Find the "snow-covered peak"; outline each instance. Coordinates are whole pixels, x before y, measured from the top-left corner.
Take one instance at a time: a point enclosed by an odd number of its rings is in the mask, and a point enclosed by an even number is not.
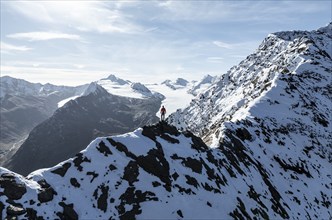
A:
[[[106,78],[101,80],[108,80],[116,84],[123,85],[130,84],[130,81],[126,80],[124,80],[115,76],[115,75],[112,74],[110,75]]]
[[[178,78],[174,81],[170,80],[166,80],[161,83],[163,85],[165,85],[174,90],[186,88],[184,87],[188,86],[189,82],[186,80],[182,78]]]
[[[216,76],[212,76],[208,74],[203,77],[202,80],[199,81],[194,83],[192,87],[191,89],[190,87],[189,93],[194,94],[192,95],[196,95],[195,96],[204,91],[215,82],[218,77]]]
[[[131,86],[131,88],[137,91],[144,93],[151,94],[151,92],[147,87],[140,83],[132,83]]]
[[[304,31],[290,31],[280,32],[268,36],[259,47],[256,52],[250,55],[238,65],[233,67],[225,74],[217,78],[215,82],[204,91],[202,96],[196,97],[188,108],[178,114],[174,114],[171,118],[176,126],[180,128],[187,129],[207,135],[212,142],[213,132],[208,132],[216,123],[220,129],[221,123],[230,120],[234,121],[249,117],[261,117],[263,112],[267,112],[267,107],[257,108],[253,106],[263,106],[263,103],[270,103],[266,100],[274,99],[278,102],[281,103],[278,99],[284,100],[285,108],[293,109],[289,103],[304,102],[300,97],[298,101],[293,98],[286,99],[284,94],[288,94],[291,92],[300,91],[293,89],[289,90],[289,85],[293,80],[297,84],[296,88],[302,88],[307,91],[305,96],[310,96],[312,100],[319,102],[320,110],[326,119],[327,116],[327,105],[331,102],[320,98],[318,91],[322,91],[324,95],[330,81],[331,70],[332,44],[332,37],[327,34],[331,28],[329,24],[323,31],[314,31],[310,32]],[[271,109],[272,112],[281,114],[277,117],[283,118],[285,110],[276,112],[275,109]],[[307,80],[314,75],[318,83]],[[318,113],[314,111],[311,111],[313,116]],[[296,96],[303,97],[303,94],[297,94]],[[218,136],[222,135],[217,132]]]
[[[187,84],[190,82],[182,78],[177,78],[175,82],[175,84],[185,86],[189,85]]]
[[[97,83],[95,82],[90,83],[89,85],[82,94],[82,96],[86,96],[92,94],[97,95],[95,94],[103,93],[107,93],[107,91],[101,86]]]
[[[206,75],[202,78],[202,79],[200,83],[202,84],[211,83],[213,82],[214,77],[208,74]]]

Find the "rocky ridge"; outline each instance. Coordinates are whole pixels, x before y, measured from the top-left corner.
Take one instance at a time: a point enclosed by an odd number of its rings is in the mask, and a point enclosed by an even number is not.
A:
[[[247,142],[253,139],[245,129],[228,133],[228,142],[224,142],[219,148],[211,149],[204,144],[201,139],[188,132],[179,132],[176,128],[163,123],[150,126],[146,126],[133,132],[113,137],[97,138],[84,150],[72,158],[48,169],[37,170],[25,178],[6,169],[0,167],[0,212],[3,218],[17,217],[35,219],[59,218],[64,219],[133,219],[137,218],[170,219],[190,219],[194,218],[207,219],[241,218],[289,219],[317,218],[328,219],[331,215],[331,201],[329,196],[330,184],[328,177],[318,179],[318,174],[325,174],[327,171],[323,164],[314,170],[304,160],[297,164],[279,157],[276,164],[266,156],[262,161],[252,157],[246,146]],[[281,175],[290,179],[280,179]]]
[[[332,134],[331,119],[332,89],[331,85],[332,69],[332,22],[325,27],[314,31],[292,31],[275,33],[268,36],[255,52],[222,76],[204,92],[200,94],[191,102],[190,106],[173,114],[168,118],[168,122],[172,124],[181,130],[190,130],[195,134],[200,136],[213,148],[219,149],[227,159],[225,166],[236,170],[234,177],[244,180],[247,190],[253,189],[260,194],[260,198],[270,192],[274,199],[272,207],[283,218],[319,218],[326,219],[331,218],[331,192]],[[252,218],[255,209],[248,209],[248,202],[239,202],[239,214],[244,208]],[[250,184],[259,182],[265,187],[256,188]],[[248,216],[242,212],[241,217]]]

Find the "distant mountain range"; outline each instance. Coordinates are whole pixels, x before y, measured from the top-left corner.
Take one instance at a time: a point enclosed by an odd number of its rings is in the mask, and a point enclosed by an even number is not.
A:
[[[17,79],[6,76],[0,78],[0,107],[1,105],[0,114],[1,119],[0,134],[0,165],[17,150],[32,129],[37,125],[51,116],[58,107],[58,103],[62,100],[82,93],[87,85],[78,86],[78,87],[57,86],[49,84],[44,85],[37,83],[31,83],[21,79]]]
[[[187,84],[182,83],[187,81],[183,79],[178,79],[174,82],[167,80],[168,86],[162,84],[145,85],[118,78],[113,74],[108,77],[97,81],[93,83],[75,87],[59,86],[48,84],[31,83],[24,80],[12,78],[7,76],[1,77],[1,94],[0,98],[1,104],[1,115],[0,165],[10,168],[17,172],[25,175],[34,170],[39,168],[51,166],[72,156],[81,150],[91,141],[99,135],[113,135],[131,131],[147,123],[152,123],[158,121],[157,115],[161,104],[165,105],[169,114],[179,108],[183,108],[194,97],[192,91],[194,86],[198,87],[195,91],[201,89],[198,82]],[[103,99],[98,103],[94,99],[89,99],[89,104],[81,101],[83,97],[95,92],[96,86],[104,91],[104,96],[112,95],[112,99],[107,96],[106,100],[113,100],[111,107],[107,103],[103,104]],[[85,123],[86,134],[82,140],[77,142],[67,150],[63,151],[69,144],[73,145],[73,141],[76,136],[68,136],[68,132],[75,130],[80,131]],[[43,158],[44,152],[51,148],[50,144],[51,138],[53,144],[58,144],[58,155],[51,159]],[[100,109],[87,108],[94,112],[85,112],[82,106],[86,107],[89,105],[97,105],[101,108],[105,105],[112,109],[106,113]],[[36,157],[29,165],[25,165],[31,156],[32,149],[38,149],[40,157]],[[97,129],[95,123],[104,123],[109,120],[117,122]],[[79,123],[70,124],[71,118],[79,118],[86,114],[86,118],[81,118]],[[115,114],[115,110],[128,114],[128,119]],[[59,120],[67,130],[55,129],[59,124]],[[44,134],[49,129],[53,129],[52,138]],[[79,104],[65,106],[74,100]],[[178,85],[182,82],[181,87],[174,88],[168,87]],[[61,110],[61,114],[54,114],[57,109]],[[87,115],[94,115],[94,120],[90,119]],[[16,151],[22,146],[24,147],[18,152]],[[120,109],[125,105],[127,109]],[[59,146],[61,142],[63,147]]]

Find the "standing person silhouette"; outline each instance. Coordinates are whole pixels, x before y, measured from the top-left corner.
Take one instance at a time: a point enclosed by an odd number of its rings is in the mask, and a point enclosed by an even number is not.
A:
[[[161,117],[161,121],[164,121],[165,119],[166,109],[163,105],[162,108],[160,110]]]

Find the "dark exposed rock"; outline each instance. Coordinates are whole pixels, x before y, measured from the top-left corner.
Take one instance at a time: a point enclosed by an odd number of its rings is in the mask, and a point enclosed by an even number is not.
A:
[[[138,180],[137,178],[139,174],[139,168],[136,162],[132,161],[131,160],[125,168],[124,171],[123,179],[128,181],[129,185],[132,186],[134,182],[137,182]]]
[[[12,216],[17,216],[22,215],[27,212],[26,211],[23,207],[14,206],[10,204],[7,208],[6,213],[7,211],[7,215]]]
[[[104,154],[104,156],[112,155],[112,154],[111,150],[107,147],[103,141],[101,141],[98,146],[97,149],[100,153]]]
[[[75,157],[73,161],[74,165],[77,167],[78,171],[82,171],[83,169],[84,168],[80,165],[84,162],[89,162],[90,164],[91,160],[85,157],[84,158],[82,153],[78,153]]]
[[[143,129],[142,134],[147,137],[148,137],[153,140],[156,141],[156,137],[160,137],[171,143],[179,143],[179,141],[178,140],[167,135],[168,134],[175,136],[176,136],[180,135],[179,131],[173,126],[170,125],[165,122],[159,122],[158,124],[151,126],[144,126]]]
[[[67,162],[68,163],[63,164],[61,167],[51,171],[51,172],[59,175],[63,177],[64,177],[67,171],[71,166],[71,163]]]
[[[80,183],[78,182],[76,178],[71,178],[70,181],[71,185],[72,185],[77,188],[79,188],[80,187]]]
[[[161,185],[162,184],[156,181],[153,181],[152,183],[153,187],[157,187]]]
[[[186,180],[187,178],[186,183],[193,186],[197,188],[199,185],[196,179],[195,178],[188,175],[186,175],[185,174]]]
[[[274,156],[274,158],[285,171],[290,170],[291,170],[299,174],[305,174],[308,178],[312,177],[310,173],[307,169],[303,162],[300,165],[299,163],[295,164],[296,165],[286,163],[285,161],[276,156]]]
[[[195,194],[193,195],[197,194],[193,192],[192,189],[188,188],[185,188],[179,185],[180,184],[175,184],[174,187],[177,188],[180,193],[184,193],[190,195]]]
[[[250,140],[248,141],[252,140],[252,137],[248,130],[243,127],[241,128],[236,129],[236,134],[242,141],[246,140]]]
[[[0,219],[4,219],[3,216],[3,211],[5,206],[4,205],[0,200]]]
[[[48,202],[52,200],[53,200],[54,195],[58,195],[57,194],[53,188],[51,187],[47,187],[49,188],[42,189],[38,194],[38,199],[40,202],[41,203]]]
[[[2,178],[9,179],[15,179],[15,175],[11,173],[5,173],[1,175]]]
[[[205,151],[209,149],[207,145],[204,143],[202,139],[196,136],[192,133],[190,131],[187,131],[183,132],[183,133],[185,137],[190,137],[192,139],[192,143],[193,142],[191,147],[199,152]]]
[[[132,153],[128,151],[127,147],[123,144],[119,142],[114,141],[112,138],[107,138],[107,139],[111,144],[111,145],[115,146],[118,151],[125,153],[125,155],[133,159],[136,159],[137,158],[136,155],[135,155]]]
[[[183,215],[181,210],[177,210],[177,214],[182,218],[183,218]]]
[[[99,186],[98,185],[98,189],[96,189],[94,195],[97,200],[97,205],[98,209],[99,209],[105,212],[107,211],[107,207],[108,203],[107,202],[108,198],[109,186],[103,184]],[[97,195],[99,190],[100,188],[101,194],[99,196]]]
[[[99,174],[93,171],[90,171],[86,173],[87,175],[92,176],[92,178],[90,182],[91,184],[95,178],[99,176]]]
[[[30,220],[43,220],[44,218],[40,216],[37,216],[37,211],[31,208],[27,208],[26,210],[26,214],[27,215],[23,216]]]
[[[117,167],[112,164],[110,164],[109,167],[110,171],[113,171],[117,169]]]
[[[238,203],[237,208],[230,213],[230,216],[234,218],[235,219],[252,219],[248,213],[243,202],[242,201],[239,197],[237,197]]]
[[[58,212],[57,215],[58,215],[60,219],[65,220],[76,220],[78,219],[78,215],[74,209],[74,204],[66,204],[63,202],[59,202],[59,205],[63,207],[63,211],[62,213]]]
[[[42,187],[40,188],[46,189],[44,188],[49,188],[50,187],[50,183],[49,185],[45,179],[40,179],[42,180],[38,180],[37,183]]]
[[[158,201],[158,199],[153,192],[146,191],[143,194],[141,190],[137,190],[136,191],[134,187],[128,187],[125,193],[120,196],[121,203],[117,206],[116,207],[120,215],[120,219],[126,220],[127,219],[136,219],[136,217],[135,216],[142,213],[140,203],[147,201]],[[133,208],[130,210],[126,210],[125,207],[126,204],[132,205]]]
[[[148,152],[146,156],[141,156],[137,157],[137,162],[139,165],[141,167],[147,172],[153,175],[158,177],[161,181],[165,183],[168,189],[171,184],[171,182],[169,170],[169,164],[165,158],[164,153],[161,147],[157,148],[159,149],[152,149]]]
[[[179,176],[177,172],[176,172],[172,174],[172,178],[176,181]]]
[[[0,185],[4,190],[3,192],[9,199],[16,200],[20,199],[27,191],[24,185],[16,182],[12,175],[8,174],[4,175],[2,175],[0,179]]]
[[[198,159],[193,159],[189,157],[185,159],[182,163],[187,167],[191,168],[193,172],[195,172],[201,174],[202,172],[202,165],[201,161],[197,160]]]
[[[252,185],[248,187],[251,189],[248,192],[249,197],[256,201],[260,206],[267,210],[267,208],[261,200],[261,198],[260,200],[261,195],[257,193]]]

